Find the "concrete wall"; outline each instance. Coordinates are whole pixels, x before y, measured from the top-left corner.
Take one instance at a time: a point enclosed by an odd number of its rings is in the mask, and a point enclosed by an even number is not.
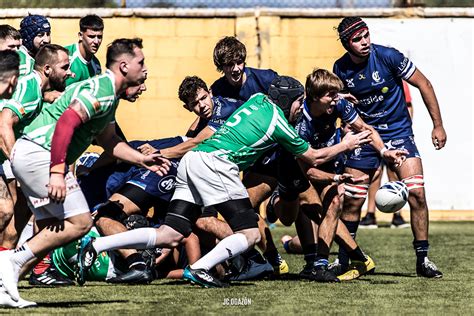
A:
[[[129,139],[148,139],[183,134],[194,119],[190,113],[183,109],[177,97],[178,86],[186,75],[198,75],[210,84],[220,76],[212,63],[212,53],[215,43],[221,38],[228,35],[236,35],[246,44],[248,52],[247,64],[252,67],[271,68],[282,74],[294,76],[303,82],[307,74],[315,67],[332,69],[333,62],[344,52],[333,29],[340,22],[340,17],[307,17],[272,14],[249,14],[228,16],[216,14],[203,17],[198,15],[183,17],[170,16],[158,17],[105,17],[105,30],[104,43],[97,55],[104,65],[106,44],[119,37],[142,37],[149,74],[147,82],[148,91],[134,104],[122,101],[117,118]],[[432,208],[474,210],[473,159],[473,114],[472,80],[473,18],[375,18],[366,19],[371,29],[373,42],[394,46],[409,56],[431,80],[437,92],[448,135],[448,146],[439,153],[433,149],[430,138],[432,125],[419,93],[412,89],[415,107],[415,136],[424,161],[427,196]],[[76,41],[78,28],[78,18],[52,17],[51,21],[53,42],[66,45]],[[5,18],[0,21],[18,27],[21,18]]]

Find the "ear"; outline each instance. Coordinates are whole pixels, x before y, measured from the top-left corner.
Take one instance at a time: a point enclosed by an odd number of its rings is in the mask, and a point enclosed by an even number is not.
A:
[[[51,65],[47,64],[43,66],[43,72],[46,77],[49,77],[52,72],[52,68]]]
[[[18,76],[14,75],[9,79],[9,83],[11,87],[12,86],[14,88],[16,87],[18,80]]]
[[[78,36],[79,40],[82,40],[83,36],[83,34],[80,30],[78,33]]]
[[[120,71],[124,74],[124,77],[128,72],[128,68],[129,66],[127,62],[125,61],[120,61],[119,63],[119,67]]]

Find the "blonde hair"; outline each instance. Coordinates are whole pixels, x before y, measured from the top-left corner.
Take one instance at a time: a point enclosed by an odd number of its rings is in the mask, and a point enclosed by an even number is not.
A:
[[[315,68],[307,77],[305,86],[306,98],[313,101],[317,100],[325,95],[327,92],[334,91],[338,92],[342,90],[344,86],[341,80],[333,73],[325,69],[321,69]]]

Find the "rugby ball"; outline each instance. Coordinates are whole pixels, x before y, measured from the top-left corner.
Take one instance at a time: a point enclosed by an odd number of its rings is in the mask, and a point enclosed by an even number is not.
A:
[[[375,203],[377,208],[381,211],[387,213],[393,213],[401,209],[406,203],[408,199],[408,188],[403,182],[399,181],[391,181],[384,184],[380,187],[376,193],[375,198]]]

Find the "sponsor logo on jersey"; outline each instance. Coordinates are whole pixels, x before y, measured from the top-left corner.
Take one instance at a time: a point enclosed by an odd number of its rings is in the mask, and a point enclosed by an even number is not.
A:
[[[352,78],[348,79],[346,79],[347,87],[348,87],[350,88],[355,87],[354,82],[353,83],[354,79]]]
[[[378,71],[374,71],[372,74],[372,78],[375,82],[375,83],[373,82],[371,83],[373,86],[383,84],[385,81],[386,80],[381,78],[379,73]]]
[[[358,79],[361,80],[362,80],[366,79],[365,75],[361,73],[361,74],[358,75]]]
[[[377,102],[381,102],[384,100],[384,96],[382,95],[372,95],[367,98],[359,100],[359,104],[366,105],[370,105]]]
[[[162,178],[158,184],[158,188],[160,192],[164,193],[168,193],[172,190],[174,189],[176,183],[176,179],[174,175],[169,175],[167,176]]]
[[[402,71],[405,69],[409,61],[407,57],[405,57],[400,63],[398,67],[399,70]]]

